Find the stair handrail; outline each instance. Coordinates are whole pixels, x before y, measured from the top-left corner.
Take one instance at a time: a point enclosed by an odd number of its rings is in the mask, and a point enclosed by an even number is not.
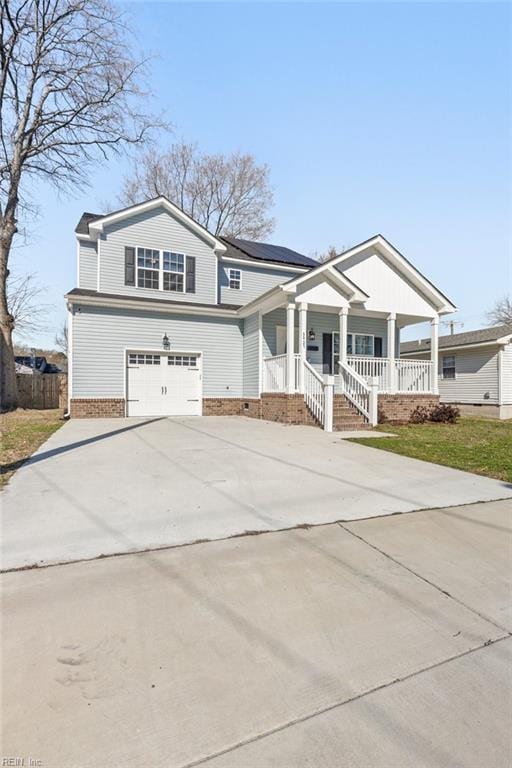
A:
[[[326,417],[325,388],[323,378],[313,367],[310,363],[304,360],[304,400],[308,408],[325,429],[326,423]]]
[[[372,389],[364,378],[354,370],[352,366],[340,360],[338,363],[343,384],[343,393],[347,398],[364,417],[367,422],[374,421],[370,417],[371,410],[370,397]]]

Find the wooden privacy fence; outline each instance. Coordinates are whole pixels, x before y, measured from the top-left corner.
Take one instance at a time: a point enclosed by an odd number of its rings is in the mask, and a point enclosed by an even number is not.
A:
[[[67,409],[67,374],[17,374],[17,380],[19,407],[29,409],[49,409],[56,408]]]

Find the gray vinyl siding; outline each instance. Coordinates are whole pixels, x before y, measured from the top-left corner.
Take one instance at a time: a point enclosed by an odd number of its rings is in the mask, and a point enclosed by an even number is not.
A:
[[[242,370],[243,338],[240,319],[218,318],[167,314],[155,311],[118,309],[82,306],[80,313],[75,310],[73,318],[72,369],[72,397],[92,398],[96,397],[113,398],[124,397],[125,349],[162,349],[162,337],[166,332],[171,342],[171,349],[203,353],[203,396],[208,397],[241,397],[243,393],[243,375]]]
[[[442,357],[451,353],[447,352],[439,354],[439,390],[441,401],[446,402],[475,403],[498,403],[498,363],[497,348],[487,349],[479,349],[454,352],[455,359],[456,379],[442,379]],[[484,397],[488,391],[489,397]]]
[[[235,263],[234,264],[219,262],[219,301],[223,303],[244,305],[278,285],[284,283],[297,276],[299,272],[278,270],[267,267],[253,267]],[[241,274],[241,289],[229,289],[229,269],[238,269]]]
[[[243,359],[243,391],[244,397],[259,397],[259,332],[258,313],[256,313],[245,319],[244,324]]]
[[[502,358],[503,365],[502,376],[502,383],[501,404],[512,404],[512,344],[509,344],[504,347]]]
[[[317,371],[322,372],[323,340],[323,333],[339,332],[339,314],[325,313],[314,311],[307,311],[307,330],[315,330],[315,340],[306,342],[308,346],[315,346],[319,349],[307,351],[307,360]],[[383,356],[387,356],[387,321],[380,318],[348,316],[348,333],[369,334],[383,338]],[[263,357],[276,355],[276,326],[286,326],[286,311],[283,307],[263,316],[262,324],[263,344]],[[295,328],[298,328],[298,312],[295,311]]]
[[[460,350],[454,352],[448,351],[439,352],[438,367],[438,383],[441,402],[473,404],[498,404],[498,347]],[[443,379],[442,375],[443,367],[443,357],[453,355],[455,358],[455,379]],[[411,359],[430,360],[430,355],[426,353],[421,355],[414,355]],[[484,397],[488,391],[489,397]]]
[[[99,291],[107,293],[156,297],[188,302],[217,304],[217,258],[211,246],[184,224],[175,220],[163,207],[148,212],[140,213],[106,228],[99,241],[100,279]],[[170,292],[124,285],[124,252],[125,246],[142,247],[179,252],[196,258],[196,293],[186,293]]]
[[[97,259],[96,242],[82,240],[78,240],[78,247],[79,251],[78,262],[78,267],[79,271],[78,278],[78,287],[91,290],[97,290]]]

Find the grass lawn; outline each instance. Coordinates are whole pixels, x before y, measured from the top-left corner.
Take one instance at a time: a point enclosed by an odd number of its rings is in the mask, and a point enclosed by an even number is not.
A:
[[[59,409],[43,410],[18,410],[0,415],[1,435],[0,481],[0,489],[4,487],[12,475],[30,456],[41,444],[63,424],[62,413]]]
[[[456,425],[427,423],[418,425],[393,426],[385,423],[376,428],[380,431],[395,433],[396,437],[376,439],[367,438],[353,439],[354,442],[403,455],[476,473],[505,481],[512,482],[512,420],[502,421],[472,417],[462,417]]]

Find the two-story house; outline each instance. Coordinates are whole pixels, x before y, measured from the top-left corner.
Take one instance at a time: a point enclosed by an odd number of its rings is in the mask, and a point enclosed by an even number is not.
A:
[[[69,321],[69,410],[72,417],[223,415],[240,414],[292,423],[318,423],[328,429],[376,422],[377,407],[389,418],[405,419],[417,404],[437,400],[437,344],[439,315],[455,311],[454,305],[380,234],[321,264],[286,247],[214,236],[163,196],[107,215],[83,214],[77,227],[77,286],[66,295]],[[400,328],[430,320],[432,357],[427,361],[400,359]]]

